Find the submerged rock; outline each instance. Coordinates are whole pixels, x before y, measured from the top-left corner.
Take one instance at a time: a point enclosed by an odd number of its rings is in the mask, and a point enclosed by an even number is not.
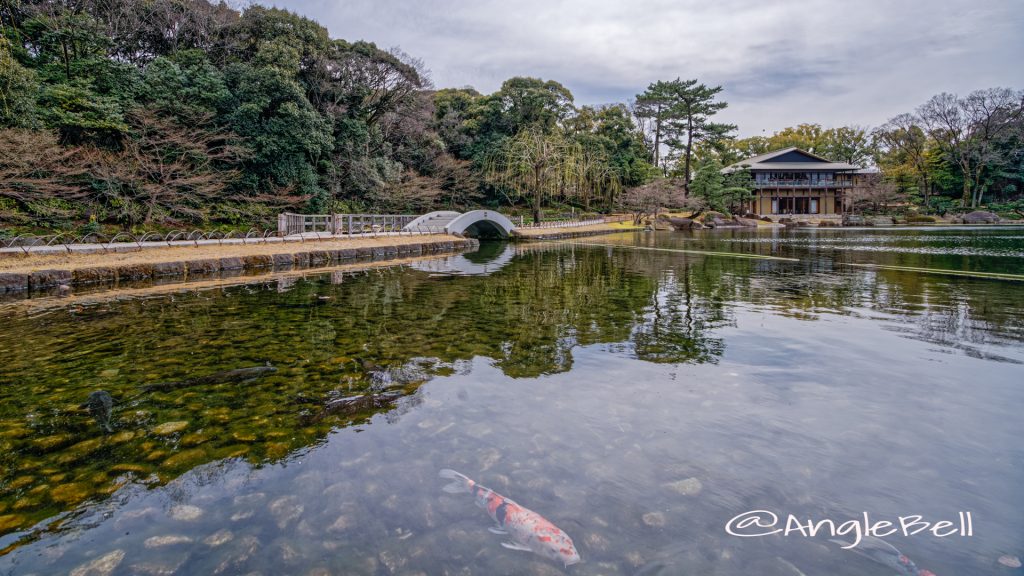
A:
[[[55,487],[51,492],[50,496],[55,501],[67,504],[76,504],[86,499],[90,493],[89,487],[83,484],[77,483],[72,483]]]
[[[188,427],[189,423],[188,421],[174,421],[172,422],[167,422],[159,425],[153,428],[153,433],[162,436],[168,436],[183,431]]]
[[[115,550],[77,567],[70,572],[70,576],[109,576],[120,565],[125,556],[124,550]]]
[[[303,555],[293,547],[290,543],[283,541],[278,541],[274,547],[277,558],[284,564],[292,564],[299,560]]]
[[[63,464],[67,464],[81,460],[92,454],[101,448],[104,440],[97,438],[80,442],[70,447],[65,449],[63,453],[57,458],[57,462]]]
[[[304,506],[298,502],[298,498],[294,496],[284,496],[275,500],[269,505],[269,509],[280,529],[284,529],[301,515],[304,510]]]
[[[378,554],[378,558],[382,564],[386,567],[389,573],[393,574],[405,566],[407,560],[406,558],[388,550],[383,550]]]
[[[8,532],[20,527],[26,523],[26,519],[24,516],[17,514],[6,515],[0,516],[0,532]]]
[[[180,441],[182,445],[191,447],[200,445],[211,440],[211,435],[200,432],[195,432],[183,436]]]
[[[144,544],[146,548],[157,548],[194,542],[192,538],[184,535],[166,535],[164,536],[157,536],[151,537],[145,540]]]
[[[69,443],[73,440],[73,436],[66,434],[59,434],[57,435],[49,436],[33,440],[32,444],[44,453],[53,450]]]
[[[203,543],[211,547],[218,547],[234,539],[234,535],[233,532],[227,529],[222,529],[207,537],[203,541]]]
[[[197,506],[191,505],[178,505],[171,508],[169,515],[172,519],[182,521],[195,521],[203,515],[203,510]]]
[[[342,514],[327,528],[328,532],[343,532],[347,530],[355,524],[354,520],[349,514]]]
[[[176,574],[181,566],[189,557],[185,555],[172,562],[168,563],[145,562],[133,564],[129,566],[130,573],[134,575],[151,576],[170,576]]]
[[[191,468],[203,463],[207,460],[207,454],[205,450],[201,449],[192,449],[180,452],[169,457],[163,462],[162,466],[168,468]]]
[[[669,483],[666,486],[670,489],[682,495],[691,496],[699,494],[702,490],[703,486],[699,479],[693,477]]]
[[[256,442],[258,439],[257,435],[253,432],[249,431],[236,431],[232,433],[232,437],[239,442],[250,443]]]
[[[583,542],[587,549],[601,553],[607,552],[611,541],[602,534],[596,532],[592,532],[584,535]]]
[[[134,431],[122,431],[110,437],[110,442],[120,444],[128,441],[133,439],[136,435]]]
[[[252,518],[255,514],[255,510],[248,510],[244,511],[240,511],[233,514],[230,518],[231,522],[236,522],[247,519]]]
[[[9,482],[7,484],[6,488],[11,491],[17,490],[24,487],[32,485],[37,480],[34,476],[20,476]]]
[[[259,540],[252,536],[247,536],[238,540],[231,550],[218,565],[213,574],[221,574],[227,572],[238,572],[237,568],[241,566],[251,558],[260,547]]]
[[[128,472],[140,475],[144,475],[150,472],[150,468],[149,467],[137,464],[126,463],[122,463],[111,466],[110,470],[116,472]]]
[[[254,492],[252,493],[239,495],[234,497],[233,502],[234,506],[251,506],[261,504],[266,498],[266,494],[262,492]]]
[[[998,559],[998,563],[1003,566],[1011,568],[1022,568],[1022,563],[1019,557],[1009,555],[1003,555]]]
[[[496,449],[492,447],[481,451],[479,458],[479,468],[481,472],[485,472],[494,466],[497,462],[501,460],[501,453]]]
[[[660,512],[649,512],[642,515],[642,520],[645,525],[653,527],[662,527],[666,525],[666,519],[664,514]]]

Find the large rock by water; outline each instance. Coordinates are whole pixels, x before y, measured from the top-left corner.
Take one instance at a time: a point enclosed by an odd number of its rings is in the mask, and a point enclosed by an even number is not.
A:
[[[964,215],[956,220],[965,224],[992,224],[1000,222],[1000,217],[994,213],[986,211],[974,211]]]
[[[684,218],[664,216],[660,216],[659,221],[669,224],[673,229],[678,231],[700,229],[705,228],[702,224],[690,218]]]

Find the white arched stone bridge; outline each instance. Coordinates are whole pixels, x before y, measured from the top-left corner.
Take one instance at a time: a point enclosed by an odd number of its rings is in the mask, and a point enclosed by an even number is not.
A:
[[[481,237],[493,237],[508,238],[516,228],[512,221],[501,213],[491,210],[476,210],[463,213],[452,211],[436,211],[423,215],[408,223],[402,230],[415,231],[423,229],[436,229],[443,228],[446,233],[460,236]]]
[[[435,234],[443,233],[485,239],[497,238],[507,239],[519,229],[508,217],[497,211],[482,209],[462,213],[454,211],[436,211],[421,215],[399,214],[306,214],[284,213],[278,215],[278,236],[285,237],[297,236],[321,238],[323,234],[334,236],[347,236],[369,234],[414,234],[418,233]],[[566,220],[546,222],[538,225],[528,225],[524,228],[553,228],[587,226],[606,222],[605,217],[588,220]]]
[[[289,213],[280,214],[278,218],[278,236],[309,235],[324,233],[334,235],[414,233],[440,233],[483,238],[509,238],[516,227],[508,217],[494,210],[474,210],[463,213],[452,211],[437,211],[422,215],[370,214],[341,214],[309,215]]]

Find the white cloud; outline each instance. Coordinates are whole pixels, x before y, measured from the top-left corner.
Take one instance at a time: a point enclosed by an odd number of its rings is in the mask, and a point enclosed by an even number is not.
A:
[[[509,76],[526,75],[558,80],[570,88],[580,104],[628,100],[654,80],[684,77],[724,86],[729,106],[722,118],[738,124],[744,136],[803,122],[872,125],[910,109],[940,91],[962,92],[997,85],[1024,88],[1024,69],[1018,59],[1024,52],[1024,7],[1019,0],[784,0],[633,0],[629,2],[602,0],[280,0],[282,6],[320,21],[335,37],[373,41],[383,47],[396,46],[425,61],[439,87],[472,85],[483,92],[494,91]]]

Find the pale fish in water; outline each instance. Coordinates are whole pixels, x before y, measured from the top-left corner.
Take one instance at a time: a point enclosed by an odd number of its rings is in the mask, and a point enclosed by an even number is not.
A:
[[[502,543],[503,547],[510,549],[528,551],[562,563],[567,567],[580,562],[580,557],[570,537],[552,523],[540,515],[489,489],[478,484],[464,475],[449,469],[444,469],[439,472],[439,477],[453,480],[442,489],[449,493],[469,493],[473,495],[478,506],[486,510],[496,525],[489,529],[492,533],[509,535],[511,541]]]

